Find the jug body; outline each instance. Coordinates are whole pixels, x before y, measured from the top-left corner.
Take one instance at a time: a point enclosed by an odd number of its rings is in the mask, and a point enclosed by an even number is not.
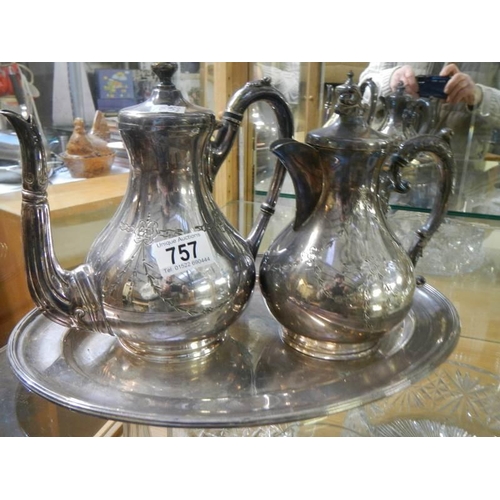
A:
[[[365,355],[374,348],[383,334],[395,327],[405,318],[411,306],[415,285],[413,263],[388,228],[377,198],[377,176],[386,157],[378,154],[362,159],[354,152],[340,158],[327,152],[320,152],[320,167],[324,176],[323,190],[315,209],[306,222],[296,229],[291,225],[282,232],[264,255],[260,269],[260,284],[269,309],[282,326],[282,337],[285,342],[303,353],[325,359],[346,359]]]

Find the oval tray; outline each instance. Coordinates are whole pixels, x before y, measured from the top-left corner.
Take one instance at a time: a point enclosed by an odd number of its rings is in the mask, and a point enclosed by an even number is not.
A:
[[[401,326],[386,335],[375,353],[364,359],[349,361],[328,361],[312,358],[288,348],[280,339],[280,327],[268,311],[257,286],[246,310],[238,321],[229,328],[226,340],[210,355],[202,360],[164,364],[145,361],[126,352],[113,337],[105,334],[77,331],[53,323],[36,310],[32,311],[16,326],[9,339],[8,355],[13,371],[27,388],[53,402],[77,411],[114,420],[167,427],[236,427],[271,424],[309,419],[352,408],[395,393],[423,377],[445,360],[454,348],[459,338],[460,324],[456,310],[446,297],[427,284],[416,290],[411,311]]]

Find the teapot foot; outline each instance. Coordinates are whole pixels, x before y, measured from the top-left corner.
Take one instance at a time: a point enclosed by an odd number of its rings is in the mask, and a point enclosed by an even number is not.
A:
[[[213,352],[224,340],[227,332],[223,331],[216,336],[200,340],[187,342],[181,344],[169,345],[144,345],[119,338],[118,340],[121,346],[128,352],[145,360],[155,362],[174,362],[189,361],[204,358]]]
[[[366,356],[374,352],[378,347],[380,339],[372,340],[356,343],[343,343],[328,341],[323,341],[297,334],[283,327],[281,328],[281,337],[284,342],[295,350],[312,357],[325,360],[345,360],[358,359]]]

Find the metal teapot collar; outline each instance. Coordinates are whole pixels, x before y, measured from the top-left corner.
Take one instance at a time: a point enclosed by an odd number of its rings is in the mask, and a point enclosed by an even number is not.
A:
[[[177,88],[173,81],[174,76],[178,68],[178,64],[174,62],[152,63],[151,69],[158,78],[159,82],[155,87],[147,100],[136,105],[124,108],[119,113],[119,125],[120,131],[125,127],[140,125],[141,127],[148,126],[155,128],[166,126],[183,127],[214,126],[216,117],[212,111],[194,104],[185,99],[182,92]]]

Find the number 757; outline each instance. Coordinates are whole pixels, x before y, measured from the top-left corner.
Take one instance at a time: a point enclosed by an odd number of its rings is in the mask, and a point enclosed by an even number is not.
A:
[[[178,253],[180,260],[185,262],[191,259],[197,257],[196,246],[197,248],[197,241],[185,243],[170,247],[165,248],[165,252],[170,252],[171,258],[171,264],[176,264],[176,257]],[[186,248],[190,246],[192,248]]]

